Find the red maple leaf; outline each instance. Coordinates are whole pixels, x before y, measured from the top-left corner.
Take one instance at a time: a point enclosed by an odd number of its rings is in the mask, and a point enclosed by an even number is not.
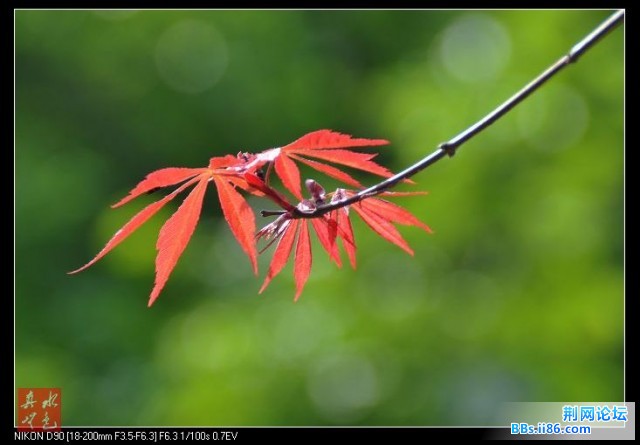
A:
[[[282,269],[285,266],[294,247],[294,242],[297,238],[295,245],[294,272],[294,276],[296,287],[296,293],[294,299],[296,302],[301,294],[305,284],[310,274],[312,263],[312,255],[308,224],[309,219],[288,219],[283,222],[280,230],[277,231],[272,235],[280,238],[273,238],[272,241],[278,240],[271,263],[264,282],[259,292],[260,294],[265,290],[269,283]],[[261,231],[257,237],[264,237],[266,234]]]
[[[312,180],[305,182],[312,199],[302,199],[300,174],[296,161],[353,187],[360,188],[361,184],[347,173],[326,162],[364,171],[388,178],[393,173],[371,160],[377,155],[351,151],[346,148],[376,146],[388,144],[387,140],[356,138],[329,130],[319,130],[303,136],[292,143],[279,148],[268,149],[257,154],[243,153],[211,158],[207,168],[166,168],[152,172],[112,208],[118,207],[142,195],[163,187],[178,186],[175,190],[140,211],[115,233],[105,246],[89,263],[70,273],[77,273],[92,265],[118,245],[180,193],[193,186],[192,190],[177,210],[161,228],[156,245],[157,250],[155,283],[150,295],[149,306],[157,299],[194,232],[199,218],[206,189],[210,183],[215,184],[223,215],[237,241],[250,260],[253,270],[257,275],[257,258],[256,239],[265,239],[268,243],[265,249],[277,241],[272,261],[260,291],[264,291],[268,284],[284,267],[295,247],[294,263],[294,275],[296,286],[295,300],[299,298],[311,271],[312,259],[310,229],[315,233],[321,245],[338,267],[342,265],[338,243],[339,238],[352,266],[356,268],[356,245],[348,207],[343,207],[314,218],[300,218],[305,214],[328,202],[340,202],[357,192],[340,189],[328,196],[318,183]],[[412,254],[413,252],[393,224],[414,225],[430,232],[429,228],[406,210],[384,199],[368,197],[351,206],[367,225],[384,238]],[[258,196],[269,198],[281,208],[280,216],[255,234],[255,218],[252,210],[239,190]],[[284,185],[300,201],[296,206],[267,182],[272,167]],[[397,193],[385,192],[386,196],[398,196],[417,193]]]
[[[378,198],[368,198],[353,204],[352,207],[365,223],[379,235],[388,241],[398,246],[411,255],[415,254],[393,224],[410,225],[421,228],[428,233],[432,233],[430,227],[423,223],[408,211],[394,203]],[[346,196],[350,196],[353,192],[348,191]]]
[[[257,155],[254,161],[256,165],[261,166],[268,162],[273,162],[276,173],[284,185],[298,200],[302,200],[300,172],[294,160],[307,165],[350,186],[358,188],[362,185],[347,173],[333,166],[319,161],[325,161],[372,173],[384,177],[389,177],[393,174],[387,169],[371,160],[378,154],[359,153],[345,148],[378,146],[388,144],[388,140],[376,139],[353,138],[349,135],[340,133],[325,129],[312,132],[305,135],[293,142],[282,147],[267,150]]]
[[[385,239],[395,244],[410,254],[415,254],[393,224],[416,226],[432,234],[430,228],[405,209],[387,200],[375,197],[369,197],[349,206],[342,207],[327,214],[314,218],[300,218],[290,211],[283,214],[259,231],[257,235],[258,239],[265,238],[268,242],[267,247],[277,241],[271,264],[264,282],[259,292],[263,292],[274,277],[281,271],[288,261],[297,235],[297,241],[295,245],[294,276],[296,287],[295,301],[298,300],[309,275],[312,264],[311,246],[309,240],[309,223],[314,230],[323,248],[328,252],[330,259],[340,267],[341,260],[337,242],[338,237],[342,240],[342,244],[353,268],[356,268],[356,246],[348,208],[352,207],[368,226]],[[324,190],[313,180],[306,183],[313,200],[302,200],[296,208],[302,212],[315,210],[316,205],[324,204]],[[332,194],[331,203],[339,202],[357,193],[350,190],[338,189]],[[422,194],[426,192],[407,192],[403,193],[382,193],[387,196],[402,196]]]
[[[188,187],[196,184],[183,203],[161,228],[156,246],[157,251],[155,284],[150,295],[149,306],[151,306],[165,285],[179,258],[184,251],[194,231],[198,221],[206,188],[211,179],[216,184],[223,213],[234,235],[249,258],[255,273],[257,273],[257,253],[254,240],[255,226],[255,219],[252,211],[242,196],[234,188],[230,179],[244,180],[230,175],[228,168],[238,163],[237,159],[231,156],[211,159],[209,168],[165,168],[151,173],[143,180],[124,198],[111,207],[118,207],[141,195],[162,187],[174,185],[187,181],[167,196],[147,206],[133,217],[119,230],[114,235],[100,252],[89,263],[71,272],[73,274],[81,271],[92,265],[123,241],[144,223],[160,210],[163,206]]]

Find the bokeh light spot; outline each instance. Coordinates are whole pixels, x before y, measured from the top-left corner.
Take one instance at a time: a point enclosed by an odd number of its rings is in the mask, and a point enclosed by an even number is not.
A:
[[[442,62],[451,75],[464,82],[475,83],[487,82],[496,78],[506,66],[510,53],[511,46],[509,36],[501,24],[495,20],[483,15],[472,14],[464,16],[452,23],[444,32],[441,43],[441,54]]]
[[[379,398],[379,386],[377,373],[372,363],[367,359],[361,356],[339,354],[322,359],[310,372],[308,382],[308,390],[314,404],[321,414],[328,420],[339,423],[347,423],[352,422],[362,417],[366,413],[366,409],[375,405]]]
[[[161,77],[166,84],[177,91],[193,94],[203,92],[215,85],[222,77],[227,67],[228,59],[227,45],[223,37],[212,25],[196,20],[184,20],[173,25],[162,34],[158,42],[155,55],[157,67]]]
[[[543,150],[553,150],[569,148],[580,140],[588,127],[589,117],[589,109],[582,95],[572,88],[559,84],[555,84],[537,92],[526,104],[518,110],[518,125],[521,135],[531,146]]]

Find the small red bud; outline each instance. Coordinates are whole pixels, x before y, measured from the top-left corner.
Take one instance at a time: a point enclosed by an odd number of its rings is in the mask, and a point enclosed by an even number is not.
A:
[[[325,199],[325,191],[323,187],[319,183],[312,179],[308,179],[305,181],[305,185],[310,194],[317,205],[323,204]]]

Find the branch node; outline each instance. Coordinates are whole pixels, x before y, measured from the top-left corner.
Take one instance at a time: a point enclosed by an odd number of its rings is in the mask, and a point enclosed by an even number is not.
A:
[[[453,157],[454,156],[456,152],[457,146],[449,143],[450,142],[445,142],[440,144],[439,144],[438,148],[446,153],[449,157]]]

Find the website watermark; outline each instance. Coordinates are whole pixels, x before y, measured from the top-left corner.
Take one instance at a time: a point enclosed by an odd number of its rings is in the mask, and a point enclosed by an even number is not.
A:
[[[563,403],[551,402],[547,403],[537,402],[513,402],[504,403],[496,419],[497,423],[509,426],[509,436],[564,436],[568,439],[572,436],[580,436],[584,439],[635,438],[635,404],[631,402],[583,402]]]

